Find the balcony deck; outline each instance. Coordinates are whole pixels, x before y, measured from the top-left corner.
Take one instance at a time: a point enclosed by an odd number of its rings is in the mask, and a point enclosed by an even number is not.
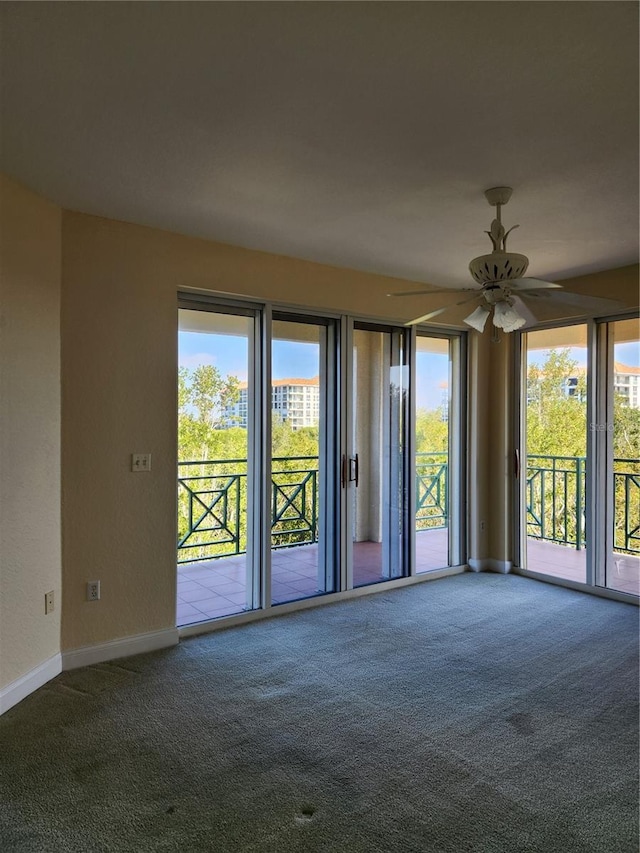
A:
[[[527,566],[529,570],[555,577],[582,583],[586,583],[586,551],[583,549],[579,551],[572,547],[539,540],[529,537]],[[607,579],[607,588],[617,591],[636,595],[640,595],[640,558],[631,555],[615,553],[610,560],[610,568]]]
[[[178,565],[177,625],[184,626],[242,612],[246,608],[245,576],[246,558],[244,554],[220,559]],[[275,550],[272,554],[272,603],[277,604],[318,595],[317,572],[318,545],[314,544]],[[556,577],[585,582],[585,552],[548,542],[528,538],[528,569]],[[447,529],[439,529],[416,532],[416,563],[418,572],[422,573],[444,567],[447,562]],[[381,547],[379,543],[362,542],[354,544],[354,586],[361,586],[382,580],[380,568]],[[608,584],[609,588],[638,595],[640,588],[640,562],[638,558],[616,555],[616,563]]]

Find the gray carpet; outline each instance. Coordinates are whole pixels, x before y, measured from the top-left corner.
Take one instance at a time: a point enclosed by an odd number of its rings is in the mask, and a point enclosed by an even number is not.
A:
[[[0,718],[1,775],[0,848],[4,851],[137,851],[279,851],[502,853],[638,853],[638,609],[515,576],[466,574],[187,640],[173,649],[65,673]]]

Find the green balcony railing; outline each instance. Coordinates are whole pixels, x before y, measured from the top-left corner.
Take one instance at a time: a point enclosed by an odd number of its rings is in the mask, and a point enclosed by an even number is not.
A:
[[[585,506],[586,470],[586,458],[582,456],[560,456],[528,455],[527,462],[526,497],[527,501],[527,535],[534,538],[574,547],[579,550],[586,546]],[[613,549],[617,552],[632,554],[640,554],[640,459],[616,458],[613,463],[614,517]]]
[[[186,461],[179,464],[178,489],[178,562],[182,563],[246,553],[247,459],[238,459]],[[318,456],[273,458],[270,504],[272,544],[275,548],[314,543],[318,540]],[[446,527],[448,498],[448,462],[446,453],[421,453],[416,455],[416,530]]]
[[[416,453],[416,511],[415,516],[416,530],[432,529],[446,527],[447,523],[448,491],[449,485],[447,453],[429,452]]]
[[[179,521],[178,562],[182,563],[240,554],[246,552],[247,459],[187,461],[179,464],[178,517]],[[586,545],[585,514],[585,457],[529,455],[527,461],[526,500],[528,536],[581,549]],[[315,543],[318,537],[319,472],[317,455],[273,458],[270,503],[272,546],[276,548]],[[621,553],[640,554],[640,459],[615,459],[613,474],[614,502],[614,549]],[[446,527],[449,490],[448,461],[446,453],[416,453],[416,500],[415,523],[417,531]]]
[[[584,496],[585,492],[585,457],[528,455],[527,462],[526,499],[527,521],[527,536],[561,544],[575,546],[578,551],[585,546]]]
[[[179,462],[178,493],[178,563],[190,562],[246,553],[247,459],[234,459]],[[318,533],[318,456],[313,456],[273,458],[270,507],[271,512],[272,548],[315,543]]]

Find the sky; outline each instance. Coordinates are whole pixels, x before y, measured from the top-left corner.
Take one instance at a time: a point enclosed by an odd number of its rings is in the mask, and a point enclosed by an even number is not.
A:
[[[200,364],[216,365],[223,375],[233,375],[246,382],[248,366],[248,350],[246,337],[181,331],[179,335],[179,365],[193,369]],[[272,356],[272,373],[274,379],[289,378],[312,378],[318,375],[318,345],[313,343],[279,341],[274,348]],[[417,389],[417,408],[437,408],[443,401],[443,383],[448,383],[448,356],[441,354],[419,353],[417,357],[418,382]]]
[[[636,367],[640,366],[640,343],[636,342],[615,344],[614,349],[614,360],[628,366],[632,366]],[[579,366],[584,367],[587,363],[587,347],[571,347],[569,350],[569,356],[578,363]],[[528,363],[538,365],[544,362],[547,358],[550,351],[548,348],[541,350],[531,350],[528,354]]]
[[[242,382],[247,380],[248,350],[247,337],[191,332],[179,332],[179,365],[193,368],[200,364],[216,365],[223,375],[229,374],[237,376]],[[292,342],[278,340],[274,348],[272,359],[272,372],[274,379],[290,378],[311,378],[318,375],[318,345],[314,343]],[[446,354],[417,353],[416,365],[418,374],[417,391],[417,408],[435,409],[442,404],[448,380],[449,364]],[[634,342],[615,345],[615,360],[630,366],[640,366],[640,343]],[[581,366],[586,366],[586,347],[571,347],[570,356]],[[547,358],[549,350],[533,350],[528,353],[528,363],[540,364]]]

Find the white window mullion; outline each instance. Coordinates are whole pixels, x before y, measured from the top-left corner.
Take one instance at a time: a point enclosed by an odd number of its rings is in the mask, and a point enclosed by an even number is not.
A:
[[[354,522],[351,492],[348,486],[348,462],[352,451],[354,423],[353,399],[354,395],[353,346],[353,319],[344,315],[341,319],[340,348],[339,360],[340,366],[340,395],[339,432],[340,436],[339,449],[341,509],[340,560],[340,590],[349,590],[353,588],[353,569],[352,534]],[[343,460],[348,461],[344,467]]]
[[[410,577],[416,574],[416,512],[417,500],[416,477],[416,387],[417,378],[416,363],[416,345],[417,329],[415,325],[410,328],[408,338],[409,356],[408,360],[409,368],[409,377],[407,409],[407,415],[408,421],[406,433],[407,455],[406,461],[408,502],[406,513],[407,522],[404,526],[406,540],[405,545],[405,558],[407,566],[407,573]]]
[[[254,607],[269,609],[271,605],[271,476],[271,412],[272,408],[271,389],[271,327],[272,323],[271,308],[267,304],[258,320],[256,326],[257,341],[254,350],[254,411],[253,415],[254,431],[254,451],[255,459],[253,477],[255,499],[253,507],[253,532],[254,550],[252,555]]]

